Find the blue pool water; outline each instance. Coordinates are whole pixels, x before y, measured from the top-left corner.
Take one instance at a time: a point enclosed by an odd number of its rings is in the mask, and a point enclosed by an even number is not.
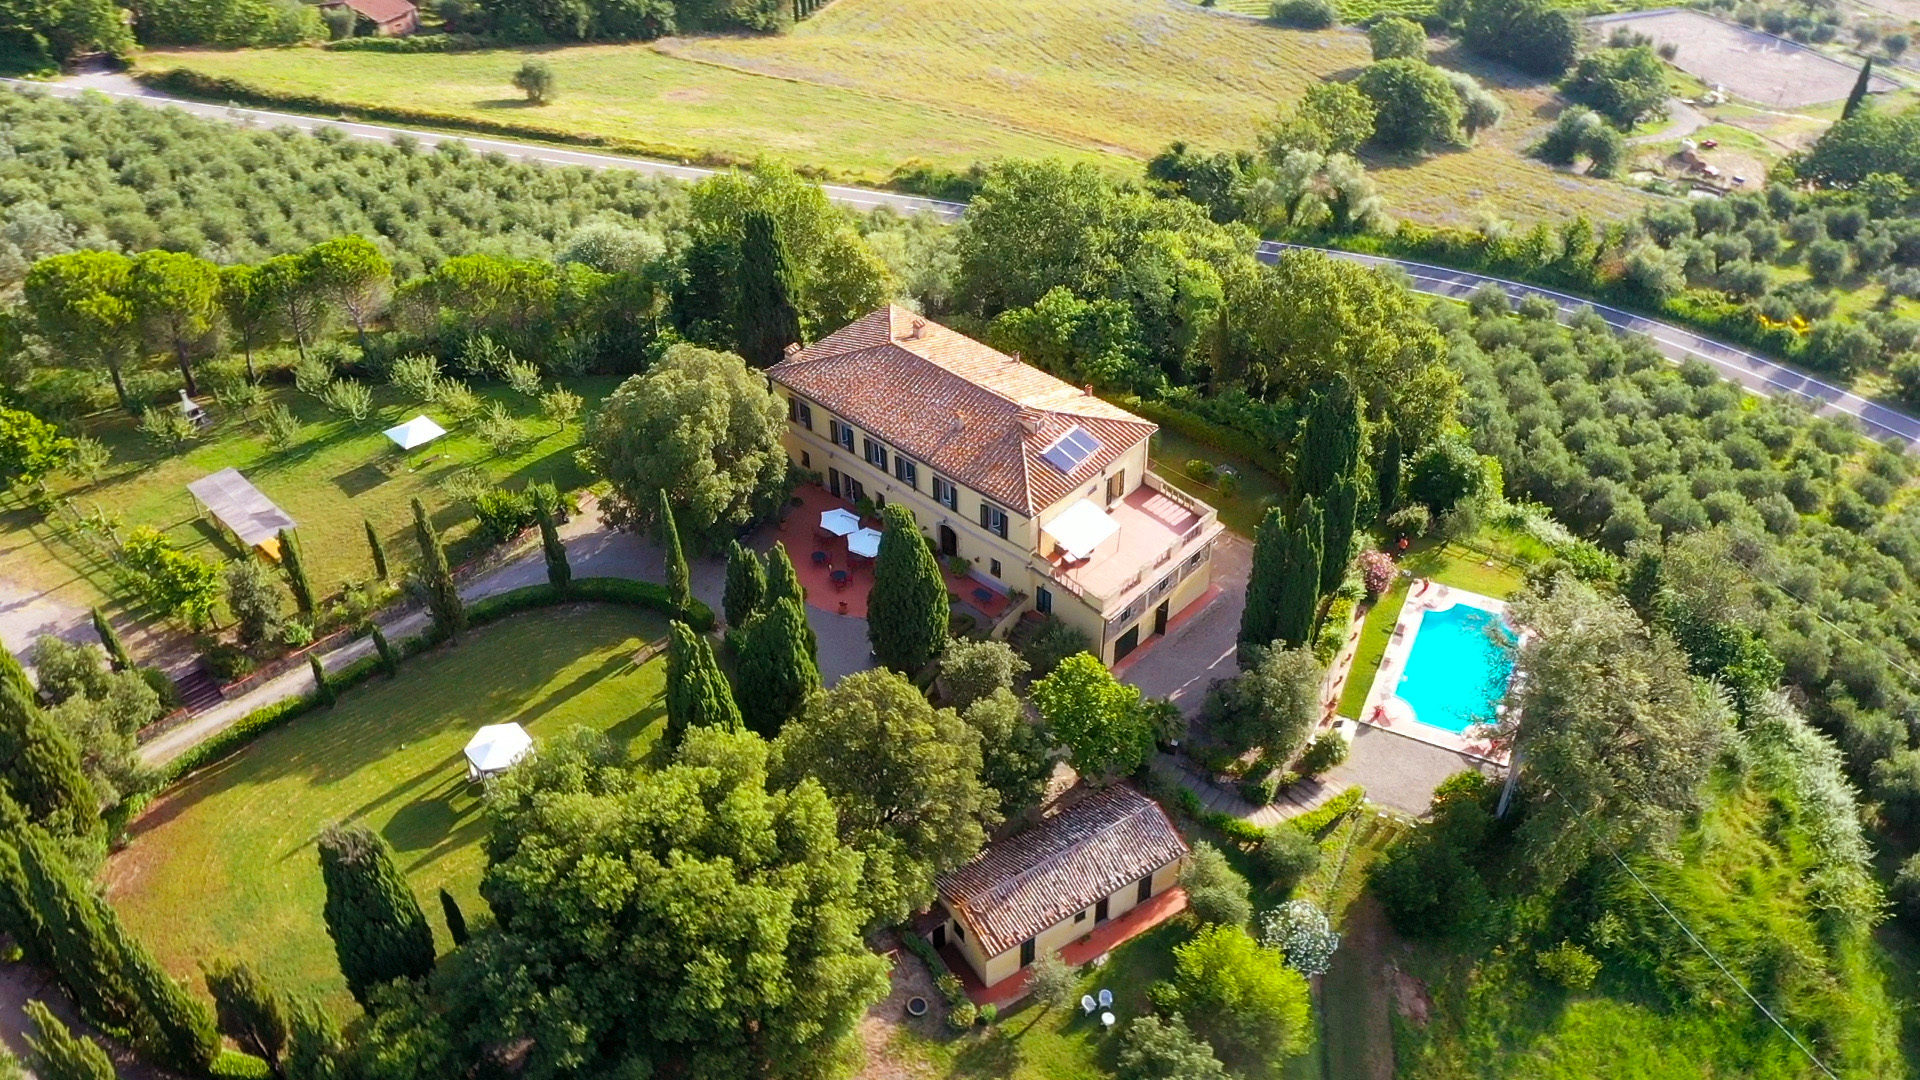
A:
[[[1511,656],[1494,638],[1497,633],[1505,644],[1513,642],[1513,634],[1499,614],[1462,604],[1443,611],[1424,613],[1395,694],[1412,707],[1418,722],[1459,734],[1472,724],[1493,722],[1495,705],[1504,694],[1511,671]]]

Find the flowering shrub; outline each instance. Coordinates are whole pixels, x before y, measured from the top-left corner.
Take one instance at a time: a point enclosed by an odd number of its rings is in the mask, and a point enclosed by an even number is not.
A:
[[[1311,901],[1294,899],[1266,913],[1262,925],[1261,943],[1282,952],[1289,966],[1307,976],[1322,974],[1330,967],[1331,957],[1338,947],[1340,938],[1331,928],[1327,915]]]
[[[1361,553],[1359,563],[1364,586],[1369,597],[1377,598],[1385,593],[1392,585],[1397,569],[1392,557],[1384,552],[1376,550]]]

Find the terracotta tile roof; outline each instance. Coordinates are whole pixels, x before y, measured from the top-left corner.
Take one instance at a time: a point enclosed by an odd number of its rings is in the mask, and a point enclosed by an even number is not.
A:
[[[381,25],[403,18],[416,10],[416,5],[406,0],[336,0],[321,6],[344,6],[375,23]]]
[[[890,307],[869,314],[771,367],[768,375],[917,460],[1012,511],[1030,517],[1088,482],[1156,429],[1156,425],[1016,359],[903,308]],[[1101,448],[1065,475],[1040,456],[1076,425],[1096,437]]]
[[[989,847],[968,864],[944,876],[939,883],[940,897],[989,957],[999,954],[1187,854],[1188,848],[1159,805],[1122,783],[1080,799],[1051,818]]]

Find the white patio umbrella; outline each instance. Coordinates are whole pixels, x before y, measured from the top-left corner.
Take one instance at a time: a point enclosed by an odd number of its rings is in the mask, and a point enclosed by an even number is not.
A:
[[[880,531],[869,528],[862,528],[847,536],[847,548],[850,553],[870,558],[877,557],[881,542],[882,535]]]
[[[483,726],[478,730],[466,746],[464,753],[469,765],[467,778],[471,781],[503,772],[522,758],[532,749],[532,738],[517,722]]]
[[[426,444],[446,434],[445,429],[424,415],[420,415],[400,425],[386,430],[383,434],[403,450],[410,450]]]
[[[860,521],[858,516],[852,512],[843,508],[836,508],[821,513],[821,528],[838,536],[845,536],[860,529]]]

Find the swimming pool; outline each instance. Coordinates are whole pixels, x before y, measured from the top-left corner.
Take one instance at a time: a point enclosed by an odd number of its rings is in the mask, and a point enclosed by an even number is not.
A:
[[[1458,604],[1445,610],[1424,612],[1395,694],[1413,709],[1417,722],[1458,734],[1475,724],[1493,722],[1495,706],[1503,695],[1511,672],[1511,654],[1494,639],[1495,632],[1510,645],[1514,636],[1499,614],[1464,604]]]

